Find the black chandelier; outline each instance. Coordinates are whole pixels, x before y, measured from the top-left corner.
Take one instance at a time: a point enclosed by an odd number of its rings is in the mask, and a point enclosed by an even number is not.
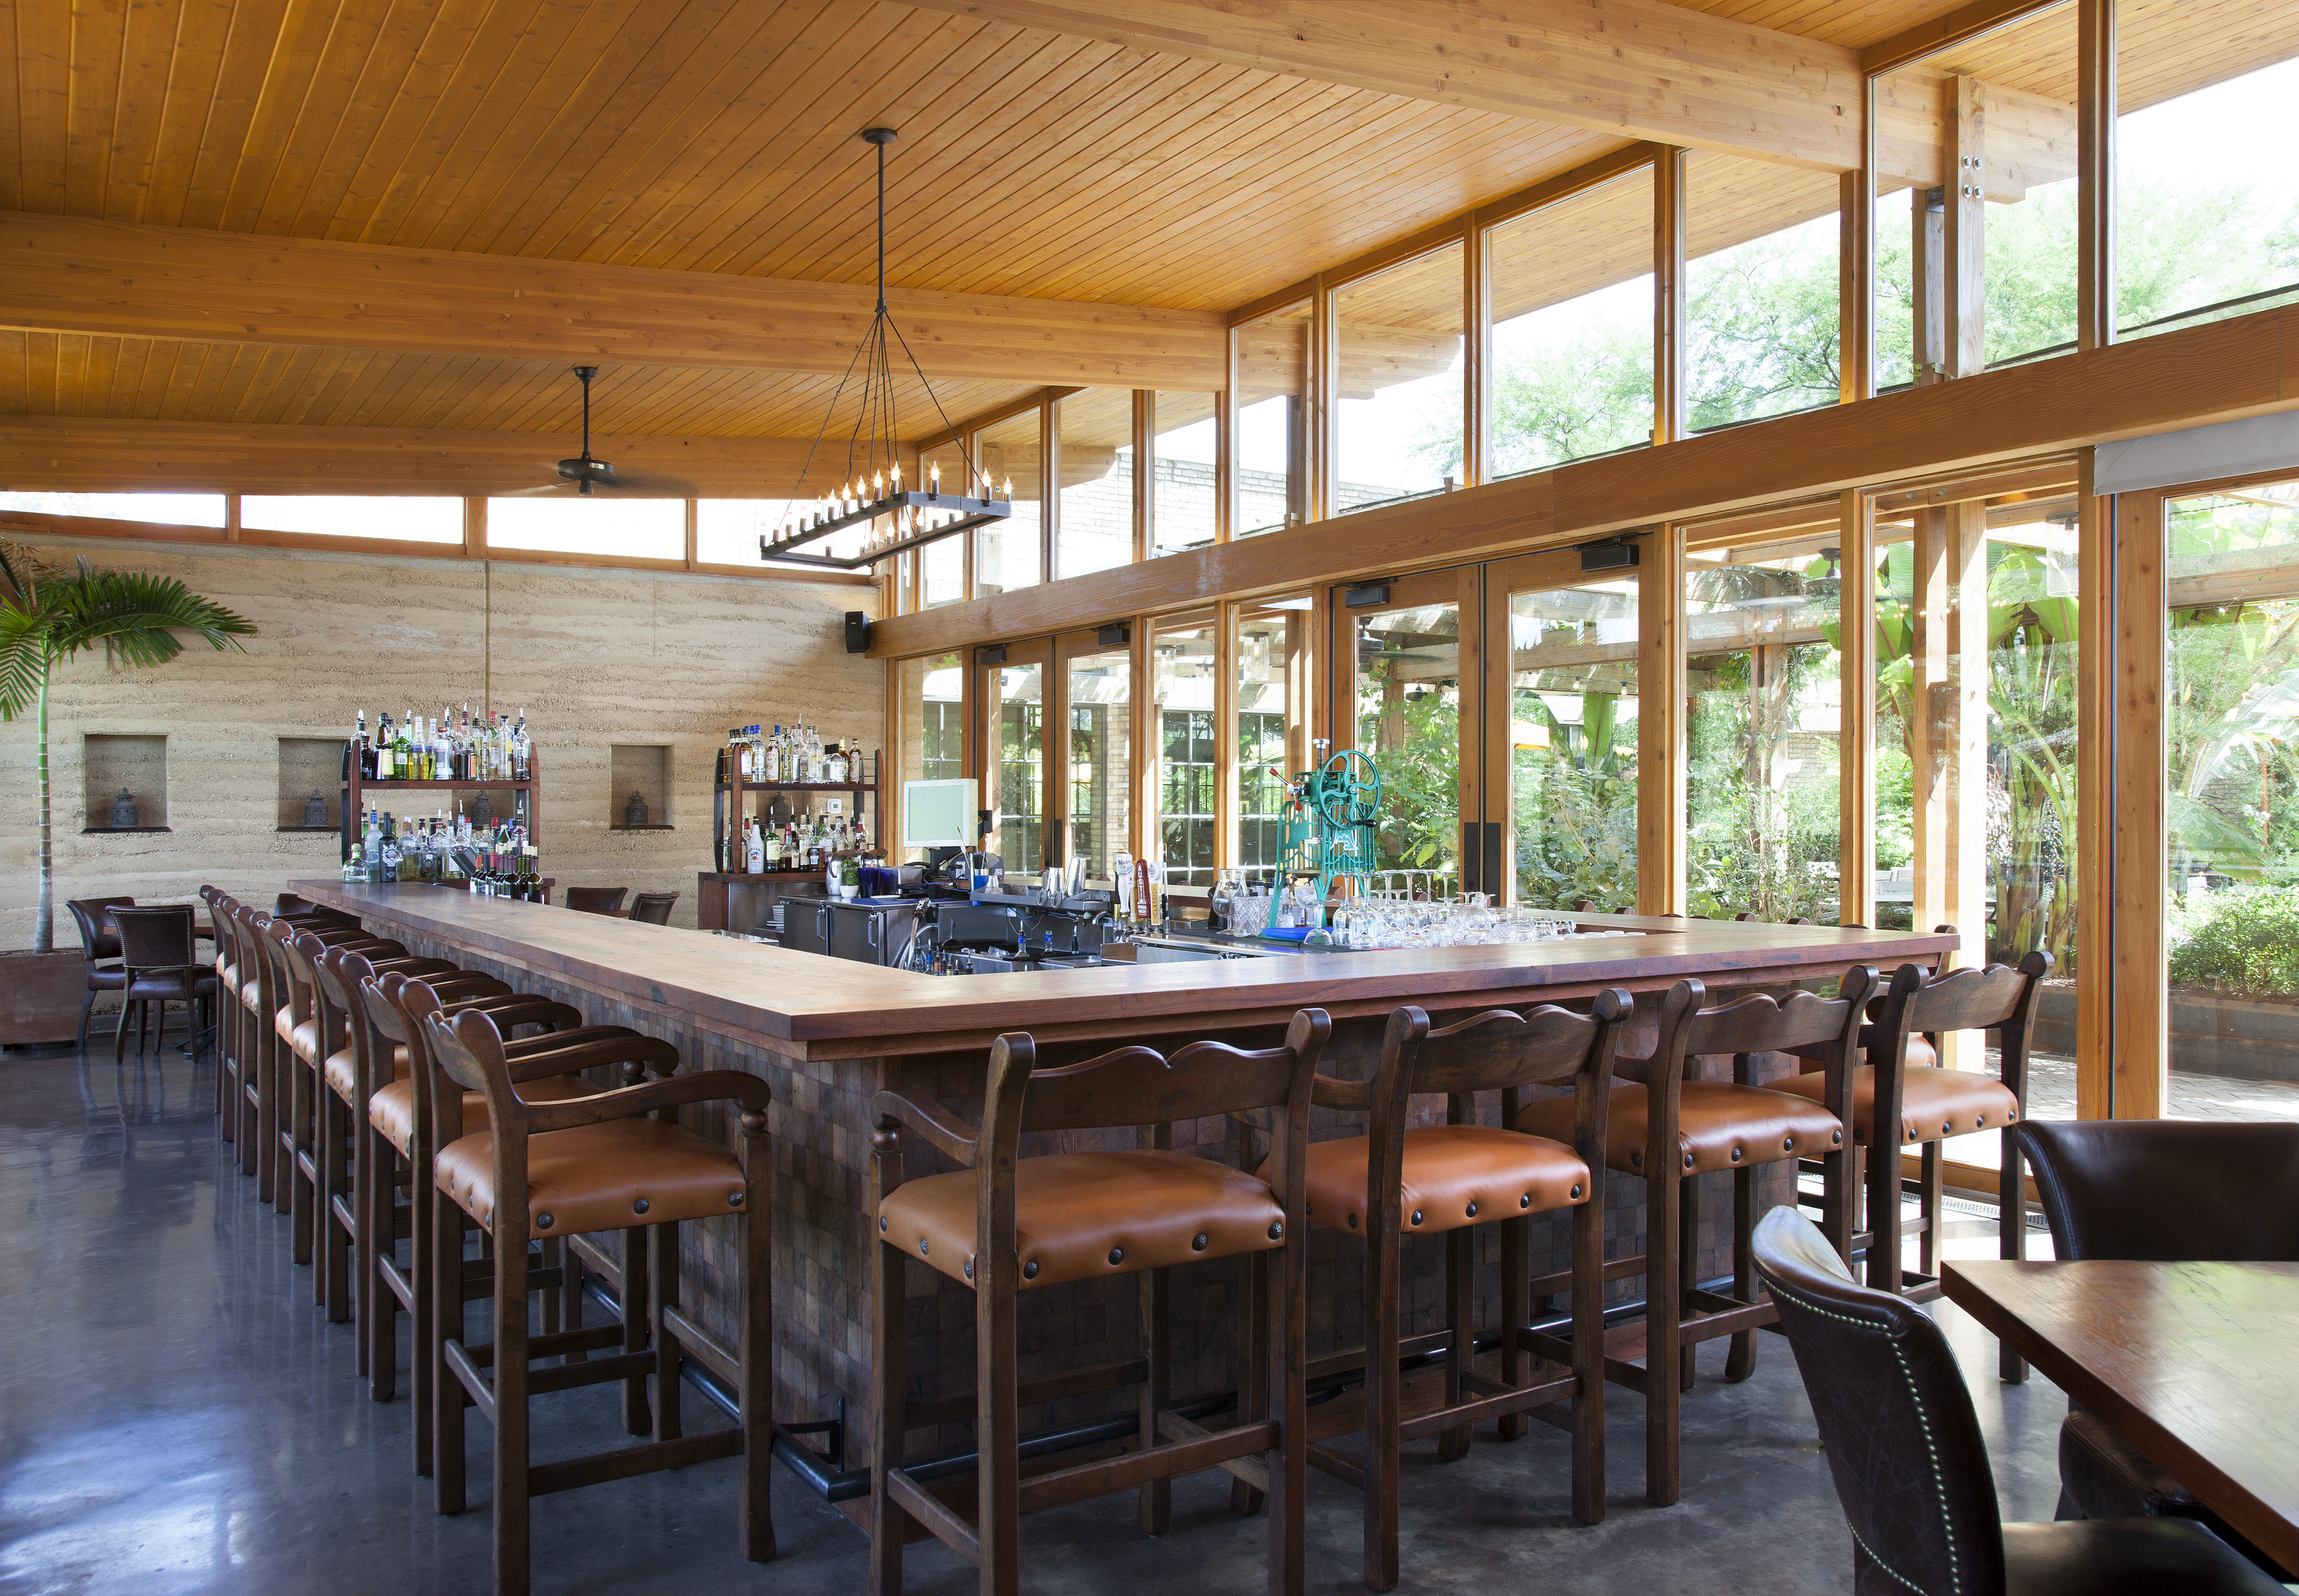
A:
[[[885,151],[898,136],[892,128],[872,128],[859,135],[876,150],[876,223],[878,288],[875,316],[834,394],[792,496],[801,503],[776,535],[760,537],[760,558],[851,571],[1011,516],[1011,481],[994,484],[970,458],[964,461],[966,481],[944,488],[938,462],[929,467],[926,482],[903,487],[890,343],[900,346],[946,429],[956,433],[888,310],[885,294]],[[834,421],[845,391],[859,368],[861,385],[857,418],[847,441],[845,474],[836,489],[808,497],[801,491]],[[859,524],[870,528],[859,552],[851,556],[799,551],[803,546]]]

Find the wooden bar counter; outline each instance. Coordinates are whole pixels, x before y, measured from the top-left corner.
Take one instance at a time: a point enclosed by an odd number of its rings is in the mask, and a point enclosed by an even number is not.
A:
[[[1952,949],[1953,936],[1629,916],[1580,916],[1589,925],[1644,934],[1508,946],[1125,965],[1007,976],[932,978],[718,936],[427,887],[297,880],[288,885],[305,898],[349,912],[411,947],[577,1005],[593,1022],[629,1024],[677,1046],[686,1069],[743,1069],[766,1078],[774,1090],[776,1418],[790,1423],[825,1418],[844,1399],[850,1467],[866,1463],[871,1227],[867,1203],[871,1096],[898,1081],[977,1121],[987,1047],[1000,1031],[1030,1031],[1046,1063],[1067,1063],[1127,1043],[1164,1048],[1205,1036],[1252,1046],[1258,1032],[1273,1040],[1298,1007],[1324,1007],[1336,1021],[1327,1072],[1364,1073],[1391,1009],[1417,1003],[1439,1021],[1483,1008],[1584,999],[1610,986],[1654,994],[1692,974],[1715,988],[1832,978],[1856,962],[1889,969]],[[1093,1285],[1024,1296],[1025,1376],[1128,1356],[1132,1280],[1123,1302]],[[1227,1391],[1235,1283],[1217,1264],[1176,1273],[1174,1295],[1178,1344],[1175,1392]],[[971,1311],[963,1289],[913,1263],[910,1367],[920,1386],[945,1392],[971,1388]],[[1357,1344],[1356,1273],[1363,1253],[1329,1239],[1315,1257],[1310,1331],[1313,1353]],[[718,1335],[729,1334],[725,1237],[709,1222],[687,1227],[682,1286],[691,1311]],[[1642,1182],[1614,1178],[1607,1220],[1633,1247],[1641,1233]],[[1231,1128],[1205,1123],[1198,1152],[1235,1162]],[[1498,1263],[1485,1257],[1479,1270],[1485,1323],[1498,1311]],[[1417,1248],[1407,1264],[1441,1278],[1442,1248]],[[1091,1411],[1025,1414],[1025,1426],[1100,1415],[1106,1396]],[[906,1152],[913,1176],[935,1171],[932,1150],[914,1144]],[[964,1443],[966,1426],[917,1438],[922,1448]],[[1705,1212],[1729,1220],[1729,1195],[1710,1195]],[[1702,1236],[1702,1270],[1714,1273],[1714,1236]],[[1435,1302],[1408,1283],[1407,1301]]]

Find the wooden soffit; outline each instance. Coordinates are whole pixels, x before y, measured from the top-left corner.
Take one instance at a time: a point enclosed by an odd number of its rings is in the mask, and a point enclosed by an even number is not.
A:
[[[391,351],[427,354],[752,369],[837,376],[848,370],[876,306],[875,289],[841,284],[273,237],[12,212],[0,213],[0,327],[33,332]],[[1222,387],[1226,319],[1213,312],[897,288],[887,298],[906,342],[928,377],[1209,391]]]
[[[1089,575],[877,622],[870,653],[892,658],[1042,633],[1191,604],[1481,558],[1855,487],[1895,482],[2299,406],[2299,307],[2290,307],[1694,437],[1652,451],[1623,453]]]

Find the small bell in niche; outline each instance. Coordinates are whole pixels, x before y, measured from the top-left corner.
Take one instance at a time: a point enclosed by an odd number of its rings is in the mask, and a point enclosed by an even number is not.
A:
[[[305,805],[302,823],[304,827],[311,829],[327,829],[329,824],[329,805],[320,790],[315,790]]]
[[[112,829],[137,829],[139,823],[138,807],[129,790],[124,785],[111,806],[110,824]]]
[[[494,813],[488,794],[483,790],[477,796],[469,811],[471,823],[476,827],[482,827],[491,824],[494,819]]]
[[[642,794],[638,790],[634,790],[626,806],[625,825],[629,828],[643,828],[649,824],[649,808]]]

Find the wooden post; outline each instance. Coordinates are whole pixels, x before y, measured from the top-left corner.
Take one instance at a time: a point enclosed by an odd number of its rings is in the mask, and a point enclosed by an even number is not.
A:
[[[1061,574],[1058,564],[1058,400],[1042,399],[1039,409],[1040,431],[1040,504],[1041,543],[1038,581],[1055,581]]]
[[[1686,848],[1687,671],[1684,627],[1685,588],[1683,528],[1672,524],[1662,526],[1647,540],[1639,575],[1639,713],[1638,912],[1648,914],[1681,914],[1687,912]]]
[[[1858,489],[1846,489],[1840,499],[1838,542],[1841,575],[1839,607],[1839,920],[1842,924],[1875,925],[1873,829],[1876,649],[1874,611],[1872,505]]]
[[[2117,0],[2078,0],[2078,297],[2077,343],[2079,351],[2105,347],[2115,340],[2116,327],[2115,226]]]
[[[2167,868],[2164,697],[2166,657],[2165,495],[2154,492],[2119,496],[2115,509],[2115,698],[2112,911],[2114,920],[2109,978],[2112,1007],[2110,1098],[2115,1118],[2160,1118],[2165,1096],[2168,1041],[2164,921]]]
[[[1215,655],[1214,699],[1216,731],[1214,806],[1215,818],[1215,868],[1226,868],[1237,863],[1241,786],[1238,776],[1237,634],[1241,607],[1233,601],[1216,605],[1213,624]]]
[[[2077,1110],[2079,1120],[2112,1117],[2112,1061],[2114,1055],[2112,988],[2118,934],[2113,892],[2117,667],[2115,500],[2093,493],[2093,450],[2081,451],[2078,491],[2079,526],[2078,823],[2075,866],[2078,925],[2077,994],[2078,1000]]]
[[[1988,791],[1988,695],[1987,514],[1984,500],[1966,500],[1946,506],[1944,550],[1949,584],[1949,689],[1943,698],[1950,724],[1942,730],[1949,756],[1944,817],[1946,906],[1940,922],[1955,924],[1963,938],[1957,963],[1971,967],[1985,967],[1988,912],[1987,804]],[[1942,1037],[1944,1068],[1982,1070],[1982,1033],[1963,1031]]]
[[[1686,411],[1682,358],[1682,330],[1686,310],[1684,240],[1684,184],[1686,152],[1670,147],[1658,153],[1654,162],[1655,416],[1652,440],[1655,446],[1675,441],[1683,435]]]
[[[1133,395],[1131,434],[1134,463],[1133,492],[1133,562],[1139,563],[1148,560],[1154,547],[1155,407],[1157,395],[1153,390],[1134,390]]]
[[[1464,223],[1464,380],[1463,486],[1471,488],[1490,480],[1490,297],[1489,274],[1488,231],[1477,226],[1473,216]]]
[[[1307,360],[1304,362],[1307,468],[1302,498],[1304,521],[1325,519],[1334,513],[1339,422],[1338,401],[1339,334],[1333,306],[1334,293],[1322,272],[1315,277],[1308,337]]]
[[[1977,375],[1986,369],[1984,272],[1986,121],[1985,87],[1976,79],[1957,76],[1946,87],[1945,120],[1947,128],[1944,302],[1950,318],[1944,338],[1946,369],[1951,377]]]
[[[1952,779],[1953,722],[1946,510],[1924,508],[1914,512],[1913,548],[1913,683],[1910,698],[1910,740],[1913,752],[1913,825],[1914,847],[1913,925],[1924,930],[1945,922],[1951,910],[1946,794]]]
[[[1847,403],[1873,396],[1875,361],[1874,337],[1874,197],[1875,194],[1874,130],[1875,83],[1872,79],[1864,83],[1862,96],[1863,165],[1839,175],[1839,401]]]

